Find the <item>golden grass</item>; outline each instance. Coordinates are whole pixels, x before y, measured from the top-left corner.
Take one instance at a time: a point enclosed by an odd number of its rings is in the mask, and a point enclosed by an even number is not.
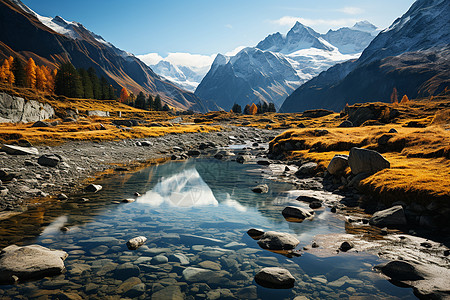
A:
[[[446,129],[450,126],[450,114],[448,109],[439,109],[448,106],[449,100],[447,96],[446,100],[435,103],[417,102],[413,101],[402,107],[405,111],[393,124],[349,128],[323,127],[287,130],[270,142],[270,150],[274,153],[284,153],[290,159],[301,158],[318,162],[319,166],[324,170],[335,154],[347,154],[351,147],[360,147],[377,150],[391,163],[391,168],[383,170],[361,181],[360,186],[364,191],[375,194],[381,199],[387,202],[402,200],[408,203],[414,201],[425,204],[434,199],[440,201],[450,201],[450,130]],[[406,127],[410,121],[427,123],[428,127],[422,128]],[[392,137],[386,142],[379,138],[387,135]],[[391,134],[387,132],[392,128],[396,129],[398,133]],[[329,132],[323,135],[319,130],[325,129]]]
[[[0,142],[5,143],[13,143],[19,140],[23,139],[37,145],[41,144],[54,145],[69,141],[91,141],[93,140],[100,141],[152,137],[162,136],[168,134],[175,134],[201,132],[209,132],[221,130],[221,126],[189,125],[161,123],[162,127],[153,127],[139,126],[133,127],[129,130],[118,129],[116,126],[105,123],[106,119],[98,118],[88,118],[76,123],[63,123],[57,126],[40,128],[32,127],[32,124],[0,124]],[[102,125],[105,129],[101,130]]]

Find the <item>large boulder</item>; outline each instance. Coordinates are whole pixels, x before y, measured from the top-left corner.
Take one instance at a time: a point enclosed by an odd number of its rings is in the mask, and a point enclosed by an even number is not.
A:
[[[348,163],[350,167],[353,174],[367,173],[372,174],[387,168],[390,168],[390,164],[381,154],[376,151],[372,150],[353,147],[350,151],[348,159]]]
[[[292,250],[300,243],[298,239],[291,234],[273,231],[266,231],[261,237],[258,241],[258,244],[261,248],[269,250]]]
[[[396,260],[387,263],[375,266],[374,269],[382,273],[391,279],[392,281],[401,283],[404,285],[413,287],[416,296],[421,299],[450,299],[450,284],[449,286],[450,270],[447,266],[441,266],[433,264],[410,260]]]
[[[301,220],[309,218],[313,216],[314,212],[301,207],[292,206],[288,206],[283,209],[282,214],[285,218],[292,218],[301,219]]]
[[[267,267],[260,270],[255,276],[255,281],[260,285],[267,288],[286,289],[293,288],[295,281],[295,279],[288,270],[277,267]]]
[[[33,147],[24,147],[12,145],[5,145],[4,143],[0,149],[0,151],[5,152],[11,155],[38,155],[39,153],[37,149]]]
[[[38,164],[42,166],[55,167],[56,167],[61,160],[62,160],[60,155],[55,154],[47,154],[40,156],[38,159]]]
[[[15,245],[11,245],[3,249],[0,254],[0,284],[10,284],[16,281],[21,280],[39,279],[44,277],[58,275],[62,273],[65,269],[64,265],[64,261],[68,255],[66,252],[58,250],[52,250],[39,245],[32,245],[21,247]]]
[[[392,207],[391,208],[376,212],[369,220],[369,224],[379,227],[392,227],[403,226],[407,224],[407,222],[404,211],[403,207],[401,205],[397,205]]]
[[[341,155],[337,154],[339,155],[335,155],[327,167],[327,171],[332,175],[336,174],[341,173],[345,170],[348,165],[348,155]]]

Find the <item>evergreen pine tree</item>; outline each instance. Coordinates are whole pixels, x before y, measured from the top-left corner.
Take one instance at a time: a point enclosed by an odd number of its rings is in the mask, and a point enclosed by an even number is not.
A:
[[[236,103],[235,102],[232,108],[232,111],[235,113],[241,114],[242,113],[242,109],[240,105]]]
[[[276,109],[274,103],[270,102],[272,103],[269,103],[268,108],[268,112],[276,112]]]
[[[83,96],[83,86],[79,75],[77,71],[73,65],[69,62],[70,63],[65,63],[60,66],[56,75],[55,82],[55,93],[58,95],[62,95],[73,98],[79,98]]]
[[[15,81],[15,85],[19,87],[25,87],[26,85],[26,76],[23,64],[22,63],[19,58],[15,57],[13,61],[13,65],[12,70],[14,75]]]
[[[92,82],[88,72],[87,71],[87,70],[80,68],[82,69],[78,69],[78,70],[81,80],[83,87],[83,98],[87,99],[91,99],[94,98],[94,95]]]
[[[153,98],[151,95],[149,95],[147,100],[146,103],[146,107],[145,109],[150,111],[153,110],[154,103]]]
[[[247,115],[250,114],[250,106],[251,105],[247,104],[244,109],[243,114]]]
[[[145,104],[146,100],[145,96],[141,90],[136,98],[135,103],[135,107],[138,108],[143,109],[145,108]]]
[[[101,97],[99,97],[103,100],[105,100],[109,98],[109,86],[108,82],[104,76],[102,76],[100,80]]]
[[[256,106],[257,108],[257,113],[260,114],[262,113],[262,105],[260,101]]]
[[[100,99],[101,97],[101,91],[100,82],[94,68],[90,67],[87,71],[91,80],[92,84],[93,93],[93,97],[96,99]]]
[[[154,98],[154,103],[153,107],[155,111],[161,111],[162,109],[162,104],[161,99],[159,95],[156,95],[155,100]]]
[[[269,111],[268,109],[269,107],[267,103],[265,101],[262,105],[261,109],[261,113],[265,113]]]
[[[109,97],[107,97],[111,100],[115,100],[117,99],[116,96],[114,87],[111,85],[109,85]]]

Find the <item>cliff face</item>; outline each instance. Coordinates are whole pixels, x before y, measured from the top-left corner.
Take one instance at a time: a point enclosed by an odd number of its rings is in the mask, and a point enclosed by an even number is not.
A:
[[[193,94],[177,87],[170,82],[161,78],[146,65],[133,55],[119,49],[88,30],[83,25],[73,22],[68,22],[57,16],[50,21],[68,30],[60,34],[44,24],[41,17],[16,0],[0,0],[0,52],[0,60],[13,55],[25,61],[31,56],[39,65],[46,65],[54,68],[61,63],[69,61],[77,68],[86,68],[93,67],[99,76],[104,76],[117,89],[124,87],[136,94],[140,91],[154,95],[159,94],[164,102],[181,109],[191,109],[201,111],[206,111],[206,107],[200,99]]]

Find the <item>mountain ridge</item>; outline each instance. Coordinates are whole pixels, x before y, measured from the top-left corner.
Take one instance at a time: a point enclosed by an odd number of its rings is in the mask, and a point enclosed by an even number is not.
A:
[[[105,76],[112,85],[117,89],[124,87],[135,93],[142,91],[155,95],[159,93],[163,101],[174,107],[182,109],[191,109],[205,112],[207,108],[203,101],[193,94],[179,88],[172,83],[162,79],[149,67],[134,56],[115,47],[87,29],[79,23],[66,21],[60,17],[51,18],[41,17],[44,23],[39,18],[37,14],[18,0],[0,0],[0,26],[5,29],[0,31],[0,58],[5,58],[11,55],[26,61],[31,56],[37,64],[50,66],[54,68],[61,63],[70,61],[78,68],[87,68],[92,66],[100,76]],[[70,31],[67,35],[58,32],[44,24],[45,22],[50,23]]]
[[[254,47],[248,47],[243,49],[235,55],[230,57],[221,54],[217,55],[209,71],[197,88],[195,92],[201,99],[213,101],[228,111],[235,102],[243,106],[247,104],[263,102],[272,102],[279,108],[284,100],[288,96],[303,83],[317,75],[322,71],[340,62],[358,58],[360,47],[348,47],[348,54],[342,54],[337,47],[331,44],[325,39],[325,35],[319,34],[309,27],[298,22],[284,35],[278,32],[267,36]],[[359,37],[352,40],[365,40],[367,45],[373,38],[372,34],[362,31],[349,29],[350,34],[341,36],[342,45],[348,45],[351,41],[351,34],[356,33]],[[222,66],[229,64],[226,68]]]
[[[322,73],[318,76],[302,85],[287,98],[281,108],[282,112],[295,112],[318,108],[332,109],[338,111],[342,109],[346,103],[353,104],[359,101],[389,101],[394,88],[402,95],[406,94],[409,98],[424,97],[438,94],[450,85],[450,31],[446,22],[450,17],[450,2],[441,0],[417,0],[403,16],[395,20],[391,26],[379,33],[376,37],[363,52],[358,60],[337,65]]]

